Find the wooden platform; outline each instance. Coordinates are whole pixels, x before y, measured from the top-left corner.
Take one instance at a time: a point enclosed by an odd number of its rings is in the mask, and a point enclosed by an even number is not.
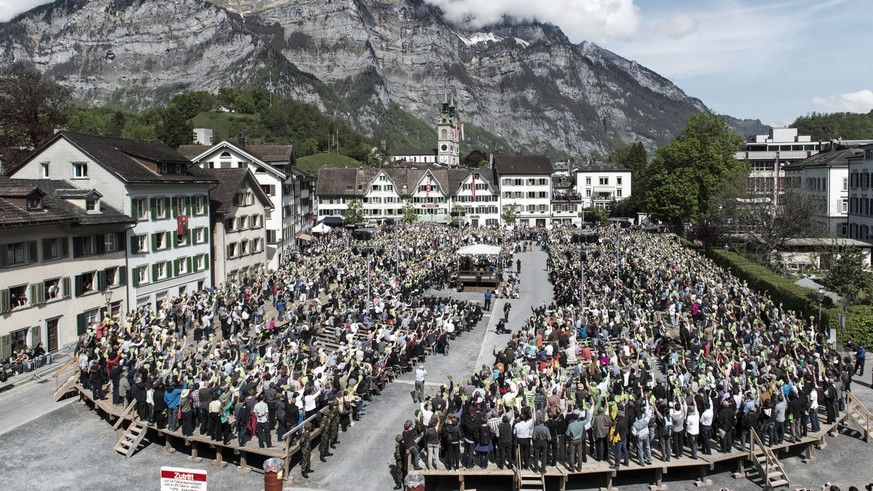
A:
[[[578,476],[605,477],[606,481],[605,489],[612,489],[612,480],[621,473],[649,471],[654,474],[652,489],[661,489],[663,485],[663,476],[669,473],[670,468],[700,469],[700,477],[695,483],[699,486],[710,482],[706,477],[707,472],[713,470],[716,465],[733,461],[737,469],[736,477],[744,477],[744,465],[751,456],[749,450],[741,451],[736,448],[728,453],[720,453],[718,443],[712,442],[712,454],[706,455],[699,452],[697,459],[693,459],[687,446],[680,458],[673,458],[668,462],[660,460],[660,449],[653,448],[653,464],[641,466],[636,460],[636,447],[629,448],[630,466],[623,465],[617,470],[612,467],[612,460],[598,462],[589,455],[587,462],[582,464],[582,471],[571,470],[566,463],[561,463],[557,466],[548,466],[544,474],[523,469],[518,473],[518,477],[543,476],[547,481],[557,485],[559,489],[564,490],[569,479]],[[516,470],[508,468],[500,469],[490,462],[485,469],[475,466],[471,469],[448,470],[443,467],[436,470],[411,471],[423,475],[426,479],[433,478],[457,477],[459,484],[459,490],[464,491],[466,478],[480,478],[487,477],[516,479]],[[798,448],[806,452],[805,461],[812,460],[811,451],[813,446],[824,447],[826,435],[835,433],[845,417],[847,413],[841,413],[836,423],[828,425],[821,423],[821,432],[811,433],[795,442],[786,441],[768,448],[776,454]]]

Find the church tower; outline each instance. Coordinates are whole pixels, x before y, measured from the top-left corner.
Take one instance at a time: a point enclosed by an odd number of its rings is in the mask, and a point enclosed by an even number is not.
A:
[[[451,167],[457,167],[461,164],[459,156],[460,148],[459,142],[462,129],[455,111],[454,95],[450,100],[448,95],[445,95],[442,105],[442,110],[440,118],[437,125],[438,141],[437,152],[438,156],[437,160],[439,164]]]

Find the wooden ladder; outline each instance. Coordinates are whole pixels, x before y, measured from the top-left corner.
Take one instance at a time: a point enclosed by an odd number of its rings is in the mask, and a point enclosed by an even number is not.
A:
[[[764,446],[762,441],[756,430],[752,429],[750,432],[750,449],[749,457],[762,479],[762,487],[767,490],[771,490],[789,486],[789,480],[780,462],[770,448]]]
[[[145,437],[148,431],[148,427],[136,420],[133,420],[115,446],[115,451],[120,454],[128,458],[135,452],[139,445]]]
[[[846,392],[847,400],[846,416],[844,421],[848,422],[850,426],[854,426],[863,436],[863,440],[868,443],[871,443],[871,420],[873,420],[873,414],[850,392]]]
[[[521,475],[520,479],[520,483],[519,490],[538,491],[545,491],[545,479],[543,475]]]

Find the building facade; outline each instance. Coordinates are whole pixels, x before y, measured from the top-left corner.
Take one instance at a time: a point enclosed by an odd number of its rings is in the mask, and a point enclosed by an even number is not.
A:
[[[211,284],[210,231],[208,191],[215,183],[205,176],[187,159],[161,142],[128,140],[98,137],[64,131],[56,134],[32,153],[13,173],[14,178],[65,180],[79,190],[99,190],[103,202],[127,215],[137,222],[127,230],[124,243],[127,250],[127,286],[121,311],[150,303],[156,309],[163,301]]]
[[[189,157],[195,164],[204,169],[228,169],[249,168],[273,204],[266,216],[268,268],[277,269],[284,251],[294,246],[297,234],[311,227],[311,206],[303,207],[299,200],[303,189],[311,187],[311,177],[304,183],[293,170],[295,159],[292,145],[249,145],[244,140],[236,143],[224,141],[210,147],[199,145],[184,145],[179,148],[179,152]],[[304,219],[301,208],[307,209]]]
[[[551,216],[552,193],[551,184],[554,170],[550,161],[544,156],[509,156],[492,154],[490,161],[490,165],[498,180],[501,195],[500,202],[501,211],[512,205],[517,206],[517,216],[516,225],[523,227],[550,227],[552,223]]]
[[[873,145],[863,145],[860,153],[849,159],[847,163],[849,178],[849,205],[846,219],[847,227],[847,238],[873,243],[873,181],[871,177],[873,173]]]
[[[212,169],[203,171],[219,184],[210,191],[213,267],[213,284],[219,285],[227,281],[234,281],[266,270],[267,266],[265,215],[272,207],[272,203],[248,167],[235,169]]]
[[[755,194],[773,198],[782,184],[782,179],[786,177],[785,167],[806,159],[818,153],[822,147],[821,142],[812,141],[810,136],[798,135],[797,128],[772,128],[768,135],[756,135],[748,138],[734,156],[738,159],[748,163],[750,173],[748,183],[749,190]]]
[[[76,342],[92,322],[97,322],[110,312],[114,316],[122,312],[128,275],[125,265],[125,231],[135,223],[129,216],[103,202],[101,194],[95,190],[78,188],[63,180],[29,180],[0,178],[0,228],[3,232],[0,242],[0,359],[5,359],[14,353],[42,342],[47,351],[52,352]]]
[[[579,168],[576,172],[576,189],[583,208],[595,208],[609,211],[614,204],[630,197],[632,186],[632,171],[618,164],[612,163],[590,163]]]

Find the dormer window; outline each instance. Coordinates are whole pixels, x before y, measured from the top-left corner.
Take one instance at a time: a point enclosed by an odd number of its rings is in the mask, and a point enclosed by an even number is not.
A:
[[[94,213],[99,212],[99,201],[95,198],[87,198],[85,204],[85,208],[87,212],[91,212]]]
[[[38,195],[32,195],[26,199],[27,205],[27,211],[42,211],[43,207],[42,197]]]

